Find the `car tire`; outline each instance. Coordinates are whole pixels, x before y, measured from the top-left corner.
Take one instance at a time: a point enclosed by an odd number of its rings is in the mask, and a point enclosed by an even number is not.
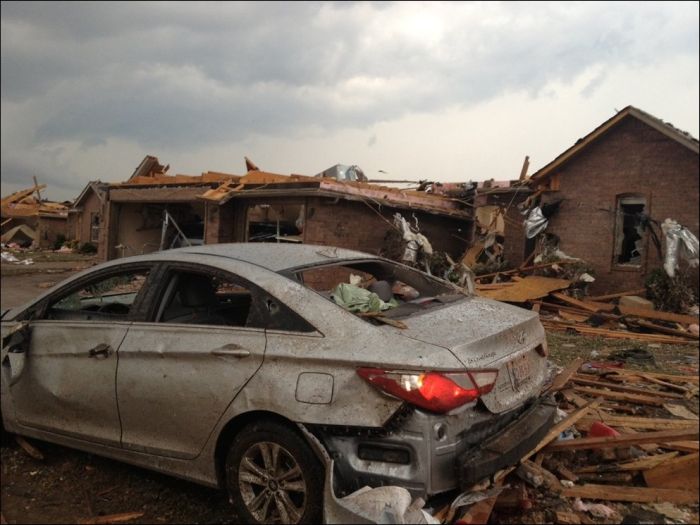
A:
[[[226,489],[239,519],[245,523],[321,523],[323,503],[324,469],[309,446],[293,427],[270,421],[260,421],[246,426],[232,440],[226,460]]]

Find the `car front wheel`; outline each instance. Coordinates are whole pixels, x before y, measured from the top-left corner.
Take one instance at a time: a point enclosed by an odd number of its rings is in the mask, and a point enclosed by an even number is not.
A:
[[[248,523],[321,523],[322,510],[324,471],[311,449],[294,429],[274,422],[258,422],[245,427],[233,440],[226,461],[226,480],[228,492],[239,518]]]

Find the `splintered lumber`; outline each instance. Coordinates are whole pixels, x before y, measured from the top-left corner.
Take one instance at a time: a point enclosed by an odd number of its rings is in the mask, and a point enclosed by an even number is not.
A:
[[[621,292],[599,296],[592,297],[586,298],[590,301],[596,302],[597,301],[606,301],[611,299],[618,298],[625,296],[641,295],[646,293],[646,289],[636,289],[638,290],[633,290],[625,292]]]
[[[540,481],[549,490],[556,493],[560,492],[562,488],[558,478],[551,472],[539,465],[529,460],[523,460],[516,471],[517,474],[524,480],[536,487],[539,486]]]
[[[573,388],[575,392],[581,393],[596,397],[600,397],[620,401],[658,406],[662,406],[664,402],[662,398],[654,397],[647,395],[636,394],[606,390],[598,388],[582,387],[577,386]]]
[[[559,436],[563,431],[569,428],[586,415],[591,410],[595,409],[603,401],[600,399],[595,399],[572,413],[569,416],[553,426],[541,441],[531,451],[524,455],[521,461],[525,461],[538,452]]]
[[[556,376],[550,386],[547,390],[547,392],[555,392],[560,390],[568,383],[571,378],[579,369],[583,362],[583,358],[577,358],[573,361]]]
[[[587,473],[625,471],[642,471],[654,468],[664,462],[674,458],[678,455],[678,452],[671,452],[647,457],[628,462],[612,464],[607,464],[591,465],[577,469],[575,473]]]
[[[614,486],[608,485],[586,484],[587,485],[577,486],[566,488],[562,491],[561,495],[565,497],[577,497],[587,499],[594,499],[612,501],[623,501],[645,503],[656,503],[660,502],[681,503],[693,503],[698,501],[698,492],[676,489],[649,488],[643,487]]]
[[[699,320],[699,316],[672,313],[631,306],[620,305],[618,308],[621,314],[631,316],[664,321],[675,322],[683,324],[698,324]]]
[[[678,385],[668,382],[660,380],[642,373],[639,373],[638,376],[649,382],[663,386],[669,389],[671,389],[685,393],[689,391],[689,389],[683,386]]]
[[[697,491],[699,487],[698,478],[698,470],[700,466],[699,460],[700,454],[696,453],[690,455],[671,459],[643,473],[644,478],[647,486],[657,488],[667,488],[693,489]]]
[[[597,303],[590,301],[583,301],[579,300],[560,292],[556,292],[551,294],[554,297],[564,302],[581,309],[593,312],[606,311],[606,312],[614,310],[616,306],[606,303]]]
[[[642,374],[646,377],[651,377],[667,381],[684,383],[691,382],[696,384],[700,382],[700,377],[693,375],[670,374],[653,372],[644,372],[622,369],[616,369],[610,372],[611,374],[624,375],[629,375],[638,376]]]
[[[617,427],[626,427],[635,429],[656,430],[689,428],[698,426],[698,421],[678,419],[654,418],[623,416],[606,413],[602,411],[597,411],[596,415],[590,414],[579,422],[588,426],[596,421],[600,421],[610,426]]]
[[[698,428],[691,428],[689,429],[680,429],[665,431],[625,434],[617,436],[595,437],[591,437],[558,441],[547,446],[546,451],[594,449],[598,449],[650,443],[654,444],[678,441],[691,440],[697,440],[700,434]]]
[[[562,330],[573,330],[581,334],[601,337],[618,339],[635,340],[665,344],[693,344],[688,339],[669,335],[645,334],[620,330],[615,330],[596,328],[578,324],[573,324],[566,322],[550,320],[543,320],[542,323],[546,328]]]
[[[597,387],[603,387],[618,391],[644,395],[657,395],[663,397],[674,399],[683,399],[683,396],[679,394],[664,392],[632,387],[590,379],[579,375],[574,375],[572,379],[574,383]]]
[[[570,389],[572,388],[568,388],[562,391],[562,394],[567,401],[572,404],[579,408],[584,407],[588,402],[588,401],[575,393]]]
[[[490,290],[478,288],[477,293],[482,296],[501,301],[510,302],[524,302],[546,296],[554,290],[558,290],[570,287],[571,282],[565,279],[561,279],[536,276],[528,276],[515,282],[512,286],[498,289]]]

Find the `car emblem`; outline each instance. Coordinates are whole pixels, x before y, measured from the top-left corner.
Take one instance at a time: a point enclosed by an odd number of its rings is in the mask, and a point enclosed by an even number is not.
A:
[[[526,337],[525,331],[523,331],[521,330],[517,335],[517,343],[521,345],[525,343]]]

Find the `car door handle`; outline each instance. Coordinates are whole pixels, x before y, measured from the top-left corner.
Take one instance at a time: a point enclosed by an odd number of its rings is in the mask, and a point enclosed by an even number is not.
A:
[[[211,352],[213,355],[220,356],[229,356],[242,358],[250,355],[250,351],[234,343],[228,344],[216,349]]]
[[[112,349],[110,345],[102,343],[93,348],[89,350],[89,358],[96,358],[99,356],[108,357],[112,353]]]

